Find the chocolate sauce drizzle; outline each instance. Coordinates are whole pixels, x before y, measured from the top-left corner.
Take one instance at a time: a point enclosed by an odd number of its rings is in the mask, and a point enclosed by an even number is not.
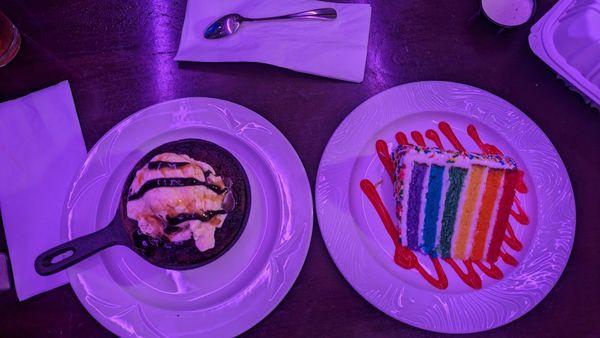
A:
[[[167,217],[167,222],[171,225],[176,225],[183,222],[193,220],[199,220],[202,222],[206,222],[210,220],[217,215],[226,214],[227,212],[221,209],[222,210],[209,210],[204,212],[200,214],[196,213],[181,213],[176,216],[172,217]]]
[[[183,166],[191,164],[190,162],[178,162],[158,161],[153,161],[148,163],[148,169],[154,170],[158,170],[164,168],[169,168],[174,169],[183,167]]]
[[[144,194],[150,190],[163,187],[205,186],[206,187],[219,195],[224,193],[229,189],[220,187],[214,184],[198,180],[194,178],[189,177],[185,178],[159,178],[145,182],[136,193],[132,194],[128,197],[129,201],[141,198]],[[167,225],[164,230],[165,234],[174,234],[184,229],[175,225],[192,220],[199,220],[202,222],[207,222],[217,215],[226,214],[227,210],[209,210],[200,214],[196,213],[182,213],[172,217],[167,217]],[[150,161],[146,167],[151,170],[159,170],[164,168],[175,169],[191,164],[190,162]],[[202,172],[206,178],[213,174],[210,170]]]
[[[130,195],[128,198],[129,201],[135,200],[140,198],[147,192],[153,189],[164,187],[174,187],[197,186],[204,186],[216,193],[220,195],[226,192],[228,188],[221,188],[214,184],[203,181],[198,180],[194,178],[188,177],[186,178],[161,178],[150,180],[144,183],[136,193]]]
[[[170,235],[178,232],[184,229],[175,225],[188,221],[193,220],[198,220],[202,222],[207,222],[217,215],[223,214],[227,214],[227,211],[220,209],[222,210],[208,210],[201,214],[195,213],[181,213],[176,216],[172,217],[167,217],[168,225],[164,229],[165,234]]]

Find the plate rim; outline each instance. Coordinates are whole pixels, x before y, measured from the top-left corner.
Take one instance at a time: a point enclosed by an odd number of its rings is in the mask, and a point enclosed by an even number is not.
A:
[[[242,316],[235,317],[244,321],[243,329],[231,322],[216,328],[217,332],[206,331],[185,333],[185,335],[191,334],[201,336],[225,336],[242,334],[256,325],[270,314],[281,302],[287,295],[296,282],[305,264],[312,237],[314,222],[313,194],[304,165],[295,149],[284,134],[267,119],[249,108],[234,102],[217,98],[197,96],[193,96],[159,102],[141,109],[131,114],[120,121],[103,134],[89,151],[70,184],[68,197],[65,199],[61,224],[61,235],[63,239],[71,237],[67,219],[70,198],[78,180],[82,177],[82,172],[89,159],[103,142],[107,142],[113,133],[125,127],[134,120],[169,105],[174,104],[184,105],[188,104],[195,105],[201,104],[203,109],[213,105],[218,109],[217,105],[224,104],[234,108],[239,111],[232,113],[250,116],[252,120],[272,133],[271,138],[279,138],[281,146],[288,147],[291,156],[298,171],[296,176],[290,178],[302,186],[302,192],[293,194],[299,196],[297,200],[303,202],[297,203],[305,207],[304,218],[293,223],[301,228],[297,233],[300,247],[293,253],[298,255],[297,268],[292,271],[285,271],[284,283],[271,298],[262,301],[267,305],[259,315],[248,315],[252,310]],[[81,287],[75,282],[77,266],[73,266],[67,270],[69,283],[80,302],[91,316],[99,323],[114,334],[121,335],[131,335],[131,332],[120,330],[121,326],[108,319],[82,299],[87,292],[81,291]],[[269,258],[273,255],[278,246],[274,246],[270,251]],[[215,125],[202,125],[206,127],[215,129]],[[152,326],[149,331],[158,335]],[[165,126],[164,130],[169,132],[169,126]],[[278,185],[277,190],[281,190],[282,186]],[[280,232],[274,239],[281,237]],[[186,129],[189,125],[180,127]],[[140,307],[139,302],[136,307]]]
[[[536,306],[548,295],[562,275],[568,263],[573,247],[576,228],[576,202],[569,174],[560,155],[548,137],[538,125],[519,109],[504,99],[488,91],[472,86],[460,83],[447,81],[418,81],[403,84],[386,89],[368,98],[353,109],[338,126],[330,137],[324,150],[319,164],[315,186],[315,206],[318,222],[327,250],[339,271],[360,296],[381,311],[393,318],[406,324],[429,331],[444,333],[472,333],[490,330],[507,324],[519,318],[530,311]],[[350,121],[353,115],[359,113],[372,105],[376,105],[376,101],[395,91],[401,92],[404,96],[410,90],[425,90],[425,88],[435,91],[450,88],[456,88],[490,98],[505,106],[509,107],[523,119],[536,128],[551,148],[551,150],[558,160],[567,180],[566,184],[567,192],[570,202],[569,206],[572,212],[572,217],[569,221],[570,230],[566,255],[560,265],[559,270],[544,293],[524,310],[520,310],[519,314],[508,319],[482,327],[473,327],[458,330],[454,327],[434,327],[408,321],[403,316],[391,314],[390,310],[377,303],[366,294],[357,283],[341,261],[341,257],[335,251],[334,244],[329,237],[328,225],[324,220],[323,209],[325,204],[324,200],[322,183],[325,178],[323,173],[327,154],[332,151],[334,138]],[[474,116],[465,111],[459,111],[448,109],[447,112],[457,113],[469,117]],[[350,215],[353,227],[357,226],[354,216]],[[430,107],[425,107],[420,113],[425,113]],[[524,256],[524,261],[518,265],[523,265],[528,256]],[[410,113],[396,116],[397,119]],[[351,214],[350,208],[344,213]],[[355,165],[357,161],[353,161],[351,166]],[[352,234],[357,231],[347,231]],[[533,240],[538,232],[537,228]],[[449,316],[448,309],[445,314]],[[506,140],[511,145],[512,141]],[[412,288],[407,282],[407,287]],[[419,113],[417,110],[411,113]],[[364,147],[364,144],[356,148]],[[349,186],[343,188],[349,190]],[[476,121],[483,123],[480,119]]]

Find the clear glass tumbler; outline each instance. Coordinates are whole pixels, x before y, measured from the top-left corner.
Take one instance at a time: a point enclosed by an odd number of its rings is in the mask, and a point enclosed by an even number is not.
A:
[[[9,63],[16,55],[20,47],[21,41],[21,37],[19,31],[9,19],[6,15],[0,11],[0,67],[2,67]]]

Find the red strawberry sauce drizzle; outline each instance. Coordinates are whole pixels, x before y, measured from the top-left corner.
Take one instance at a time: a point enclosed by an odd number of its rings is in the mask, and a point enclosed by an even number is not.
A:
[[[426,147],[424,139],[421,133],[417,131],[412,131],[411,134],[411,136],[417,145],[421,147]]]
[[[398,144],[401,145],[408,145],[409,143],[406,136],[403,132],[397,132],[395,136],[395,138]]]
[[[391,178],[393,178],[394,172],[394,167],[391,159],[389,150],[386,142],[382,140],[378,140],[376,143],[376,148],[377,154],[386,171],[390,177]]]
[[[401,267],[408,270],[415,269],[428,283],[439,289],[446,289],[448,285],[448,278],[439,258],[428,257],[432,261],[435,271],[435,275],[431,274],[421,263],[415,253],[401,244],[400,235],[400,229],[395,225],[393,220],[386,208],[374,184],[366,178],[360,181],[360,188],[374,207],[384,226],[395,246],[394,262]],[[463,282],[474,289],[481,289],[482,281],[475,269],[474,264],[485,274],[491,278],[499,280],[503,278],[503,273],[495,263],[485,263],[481,261],[463,260],[464,271],[455,260],[446,258],[442,260],[449,265]],[[393,180],[394,169],[387,143],[379,139],[376,143],[377,155],[391,180]],[[474,125],[468,125],[467,132],[484,154],[496,154],[501,155],[502,153],[496,146],[482,142]],[[462,145],[447,122],[441,121],[438,126],[441,132],[457,151],[467,152]],[[507,232],[504,237],[504,243],[515,251],[520,251],[524,245],[518,240],[511,225],[507,224],[506,228]],[[517,211],[511,210],[511,216],[519,223],[524,225],[529,223],[529,219],[516,197],[514,201]],[[444,150],[440,137],[434,129],[428,129],[425,134],[427,138],[435,143],[436,147]],[[515,267],[519,262],[504,250],[500,250],[499,258],[505,263]],[[426,147],[425,142],[421,133],[417,131],[412,131],[411,136],[419,146]],[[523,193],[528,192],[523,179],[523,173],[521,170],[516,190]],[[399,132],[395,136],[397,143],[401,145],[409,144],[405,133]]]
[[[518,198],[515,198],[514,203],[517,209],[517,211],[513,210],[511,210],[511,216],[521,224],[525,225],[529,224],[529,219],[527,215],[523,209]]]
[[[360,187],[372,204],[382,221],[395,246],[394,262],[401,267],[409,270],[414,268],[432,285],[439,289],[445,289],[448,285],[447,277],[440,263],[438,258],[430,258],[434,264],[437,275],[437,278],[427,272],[418,260],[416,254],[409,249],[403,246],[400,242],[400,230],[395,225],[373,183],[367,179],[363,179],[360,183]]]
[[[440,138],[436,131],[432,129],[428,129],[425,134],[427,138],[434,142],[434,143],[438,148],[443,150],[444,148]]]
[[[511,248],[516,251],[520,251],[523,247],[523,244],[517,239],[513,229],[509,222],[509,224],[506,229],[507,231],[504,238],[504,242]]]
[[[448,140],[453,146],[455,149],[461,152],[466,152],[465,148],[462,145],[447,122],[442,121],[437,125],[440,130]]]

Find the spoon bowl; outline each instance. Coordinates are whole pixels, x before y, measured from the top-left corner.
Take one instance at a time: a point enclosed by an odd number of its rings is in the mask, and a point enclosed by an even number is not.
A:
[[[205,30],[204,37],[207,39],[218,39],[232,34],[236,32],[239,28],[244,19],[241,15],[237,14],[229,14],[219,19],[214,22]]]

